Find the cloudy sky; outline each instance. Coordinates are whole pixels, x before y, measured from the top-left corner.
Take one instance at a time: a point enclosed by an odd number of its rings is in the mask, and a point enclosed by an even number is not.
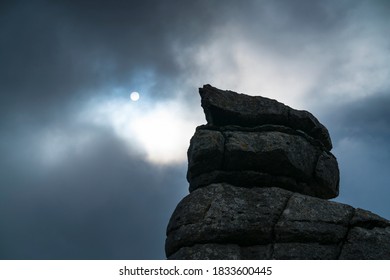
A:
[[[164,259],[165,229],[171,214],[180,199],[188,193],[186,151],[196,126],[205,123],[197,88],[208,83],[220,88],[273,98],[298,109],[310,110],[329,129],[341,170],[341,195],[335,200],[375,212],[390,219],[389,165],[390,161],[390,2],[386,0],[359,1],[267,0],[239,0],[90,1],[0,1],[0,259]],[[135,103],[128,98],[132,91],[140,92],[140,99]]]

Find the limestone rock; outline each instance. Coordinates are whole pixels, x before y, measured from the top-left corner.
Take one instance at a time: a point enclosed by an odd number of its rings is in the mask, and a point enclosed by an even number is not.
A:
[[[347,240],[343,247],[341,252],[340,259],[383,259],[390,260],[390,227],[383,228],[379,228],[367,229],[359,227],[355,227],[350,230],[348,235]]]
[[[390,222],[376,214],[344,204],[325,200],[336,197],[339,191],[339,171],[336,158],[331,152],[332,145],[327,129],[310,113],[293,109],[272,99],[248,96],[230,91],[223,91],[207,85],[199,90],[208,124],[199,126],[191,140],[188,152],[188,167],[187,178],[190,192],[177,206],[167,226],[165,250],[168,259],[371,259],[390,259]]]
[[[184,247],[180,249],[175,253],[170,256],[169,259],[190,260],[198,259],[203,260],[238,260],[242,259],[247,260],[265,260],[271,258],[272,250],[272,245],[259,245],[243,247],[235,244],[221,244],[211,243],[209,244],[197,244],[191,247]]]
[[[214,184],[203,188],[197,189],[184,198],[178,205],[171,218],[167,229],[166,254],[169,259],[339,259],[390,259],[390,222],[373,214],[360,209],[355,209],[351,206],[295,193],[279,188],[243,188],[225,184]],[[362,223],[368,228],[361,228]]]
[[[329,152],[324,151],[318,158],[314,173],[314,177],[319,186],[323,186],[322,191],[335,194],[333,195],[338,197],[339,177],[339,170],[337,161],[335,157]]]
[[[380,228],[390,227],[390,221],[387,220],[369,211],[363,209],[357,208],[351,221],[351,225],[353,226],[360,227],[368,229],[372,229],[375,227],[382,227]]]
[[[180,202],[173,214],[168,225],[166,245],[166,252],[168,256],[175,252],[182,247],[189,247],[195,244],[212,243],[232,243],[240,245],[263,244],[270,243],[273,237],[273,229],[287,202],[292,193],[278,188],[251,188],[253,189],[239,188],[225,184],[215,184],[207,187],[199,189],[193,192]]]
[[[254,186],[261,187],[266,187],[271,186],[283,188],[289,190],[295,190],[303,193],[307,189],[307,185],[305,183],[299,182],[291,178],[283,176],[276,176],[256,171],[246,170],[241,171],[214,171],[207,173],[202,174],[190,180],[190,185],[189,190],[191,192],[198,188],[202,187],[207,186],[213,183],[221,183],[225,182],[237,186],[250,188]]]
[[[282,260],[330,260],[338,258],[339,250],[338,246],[334,244],[330,244],[308,243],[277,243],[274,247],[273,255],[273,259]]]
[[[182,247],[175,253],[170,256],[169,259],[174,260],[176,259],[181,260],[192,260],[196,259],[203,260],[237,260],[242,259],[241,254],[241,250],[240,246],[233,244],[197,244],[191,247]]]
[[[249,188],[253,186],[262,187],[274,186],[300,193],[327,199],[336,197],[339,192],[339,171],[337,161],[330,151],[332,147],[328,131],[313,115],[305,111],[298,111],[274,100],[258,96],[254,97],[229,91],[224,91],[206,85],[199,90],[208,125],[198,127],[191,141],[188,151],[188,167],[187,178],[190,184],[190,191],[215,183],[223,182]]]
[[[304,180],[310,178],[314,172],[313,168],[317,161],[317,153],[316,149],[301,137],[278,132],[251,133],[237,132],[225,132],[226,139],[225,150],[225,170],[260,170],[270,174],[293,177]]]
[[[298,194],[294,194],[289,201],[278,222],[275,228],[275,235],[277,242],[311,242],[331,244],[336,244],[342,241],[345,237],[347,233],[349,224],[353,214],[353,207],[338,203]]]
[[[216,131],[206,130],[198,130],[194,135],[191,140],[190,147],[187,153],[190,159],[188,169],[188,173],[187,177],[190,179],[194,177],[203,173],[215,170],[221,169],[223,160],[224,150],[224,144],[225,140],[221,132]]]
[[[275,100],[257,96],[250,96],[229,91],[224,91],[208,85],[204,85],[199,91],[202,98],[202,106],[209,124],[221,126],[227,125],[252,126],[257,126],[265,124],[275,124],[290,127],[296,130],[301,130],[314,138],[319,140],[328,150],[332,149],[331,139],[327,130],[313,115],[306,111],[295,110]]]
[[[336,159],[330,152],[323,150],[321,146],[314,144],[301,134],[291,133],[287,128],[281,132],[280,126],[277,131],[260,130],[256,131],[241,131],[224,129],[223,132],[207,129],[199,128],[192,138],[188,152],[188,169],[187,178],[190,183],[190,191],[208,184],[223,182],[236,184],[233,180],[238,177],[230,176],[232,172],[251,173],[241,177],[239,185],[243,187],[252,187],[255,182],[259,187],[261,182],[264,186],[275,186],[302,193],[323,198],[332,198],[337,196],[339,191],[339,171]],[[273,181],[277,185],[272,185]]]

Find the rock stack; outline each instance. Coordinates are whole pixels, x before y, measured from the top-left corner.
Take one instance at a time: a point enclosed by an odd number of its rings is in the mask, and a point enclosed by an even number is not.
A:
[[[309,112],[296,110],[274,100],[258,96],[254,97],[229,91],[218,90],[208,84],[199,90],[208,125],[197,127],[188,151],[188,178],[190,193],[177,206],[167,226],[166,254],[169,259],[390,259],[390,222],[368,211],[326,200],[337,197],[339,190],[339,171],[337,161],[331,152],[332,143],[327,129]]]

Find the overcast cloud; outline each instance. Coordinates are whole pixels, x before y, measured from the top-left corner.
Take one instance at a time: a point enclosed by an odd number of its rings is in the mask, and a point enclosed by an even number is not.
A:
[[[390,36],[390,1],[318,1],[306,0],[284,1],[178,1],[22,1],[3,1],[0,5],[0,231],[0,259],[164,259],[165,229],[172,211],[183,196],[187,194],[186,169],[186,150],[196,126],[205,123],[197,88],[208,83],[221,88],[274,98],[295,108],[309,110],[329,129],[341,170],[341,195],[335,200],[375,212],[390,219],[388,172],[390,163]],[[137,103],[128,99],[131,91],[138,91],[141,97]]]

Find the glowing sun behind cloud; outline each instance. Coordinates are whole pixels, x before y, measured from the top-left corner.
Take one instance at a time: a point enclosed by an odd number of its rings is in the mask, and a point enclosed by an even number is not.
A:
[[[135,102],[139,100],[140,96],[140,94],[138,92],[134,91],[132,93],[131,91],[130,98],[131,100]]]
[[[125,142],[128,147],[130,152],[135,152],[143,154],[146,160],[155,164],[171,164],[182,163],[186,161],[186,154],[189,144],[190,139],[195,131],[195,127],[199,125],[200,121],[196,114],[189,114],[187,109],[177,100],[158,102],[153,103],[147,100],[141,103],[137,102],[123,102],[123,99],[113,99],[90,104],[82,117],[85,121],[91,122],[95,125],[107,127],[113,130],[118,138]]]
[[[195,126],[189,121],[184,120],[179,117],[179,114],[175,114],[178,110],[174,108],[172,104],[165,104],[159,106],[154,110],[138,118],[131,123],[132,130],[135,134],[139,145],[145,149],[147,155],[147,159],[155,163],[160,163],[164,164],[169,163],[184,162],[186,159],[186,151],[189,144],[189,140],[194,132]]]

